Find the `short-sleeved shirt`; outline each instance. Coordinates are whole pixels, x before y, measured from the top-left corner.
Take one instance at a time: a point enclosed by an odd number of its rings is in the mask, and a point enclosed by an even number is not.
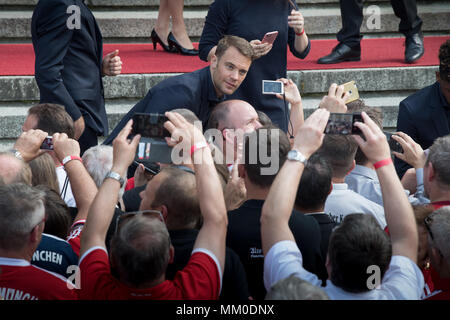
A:
[[[325,205],[325,211],[336,223],[340,224],[347,214],[351,214],[358,213],[371,214],[377,221],[382,229],[383,229],[387,226],[384,213],[384,208],[378,204],[349,189],[347,184],[343,183],[333,183],[333,189],[327,198]]]
[[[43,233],[41,241],[33,255],[31,263],[34,265],[49,271],[54,272],[68,278],[73,274],[72,268],[70,266],[78,266],[78,255],[73,250],[70,244],[66,241],[58,237],[48,234]]]
[[[221,271],[220,266],[216,257],[213,253],[205,249],[198,248],[192,251],[192,255],[186,267],[177,273],[172,281],[167,280],[151,288],[143,289],[138,289],[129,287],[122,283],[111,274],[108,255],[105,248],[101,247],[92,247],[81,257],[79,265],[80,267],[81,283],[80,298],[85,299],[117,300],[130,299],[169,300],[214,300],[218,299],[221,287]]]
[[[0,257],[0,266],[1,270],[0,279],[0,297],[6,300],[74,300],[78,299],[77,291],[71,283],[65,278],[59,275],[32,265],[28,261],[21,259],[16,259]]]
[[[423,295],[424,279],[422,273],[418,267],[413,261],[406,257],[397,255],[392,257],[390,264],[379,286],[372,290],[361,293],[354,293],[348,292],[336,286],[329,280],[327,280],[326,286],[322,288],[332,300],[417,300],[421,299]],[[268,290],[278,281],[294,275],[315,285],[320,287],[321,283],[317,276],[305,270],[302,265],[302,255],[295,242],[289,241],[281,241],[272,246],[266,256],[264,267],[264,284]],[[372,275],[369,272],[368,277]]]

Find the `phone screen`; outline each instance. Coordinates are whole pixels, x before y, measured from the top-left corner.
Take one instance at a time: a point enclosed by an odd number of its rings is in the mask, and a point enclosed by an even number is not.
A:
[[[273,81],[263,80],[263,94],[283,94],[283,88],[284,90],[283,83],[278,81]]]
[[[361,134],[360,129],[353,124],[356,122],[361,122],[363,121],[360,113],[350,114],[352,113],[331,113],[326,127],[324,133],[327,134],[339,134],[344,135],[357,134]]]
[[[53,145],[52,136],[47,136],[44,140],[40,148],[40,149],[49,150],[53,150]]]
[[[134,135],[139,134],[143,137],[159,138],[170,137],[170,133],[164,128],[164,123],[169,120],[167,117],[161,114],[151,113],[147,114],[143,113],[135,113],[133,116],[132,134]]]

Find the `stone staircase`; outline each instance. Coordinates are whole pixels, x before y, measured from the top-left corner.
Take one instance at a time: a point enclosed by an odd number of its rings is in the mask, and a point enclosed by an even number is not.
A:
[[[399,102],[413,92],[435,82],[436,67],[410,67],[406,68],[385,68],[299,71],[289,71],[288,76],[298,83],[302,95],[307,116],[317,105],[331,82],[344,83],[351,79],[356,81],[362,97],[368,105],[382,107],[384,114],[384,125],[389,131],[395,128]],[[156,20],[159,1],[155,0],[86,0],[96,17],[106,43],[149,42],[150,33]],[[0,76],[0,150],[10,148],[12,142],[20,133],[28,108],[39,100],[39,92],[33,76]],[[104,78],[106,105],[110,127],[113,128],[120,118],[138,101],[147,93],[148,89],[162,80],[175,74],[135,74]],[[38,0],[0,0],[0,43],[31,43],[30,22],[33,9]],[[304,15],[309,37],[313,39],[334,39],[341,25],[339,6],[338,0],[303,0],[298,2]],[[418,11],[424,22],[423,29],[425,35],[450,35],[450,2],[445,0],[437,1],[424,1],[418,0]],[[395,17],[388,0],[367,1],[365,12],[370,5],[377,5],[381,13],[381,29],[371,30],[364,20],[362,30],[366,37],[400,37],[397,31],[399,19]],[[208,7],[213,0],[185,0],[184,17],[191,40],[197,41],[200,37]]]

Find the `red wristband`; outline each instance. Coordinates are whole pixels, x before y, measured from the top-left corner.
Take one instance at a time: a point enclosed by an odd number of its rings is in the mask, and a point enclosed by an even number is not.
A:
[[[62,161],[62,165],[65,166],[69,161],[74,160],[78,160],[82,162],[82,158],[78,156],[66,156]]]
[[[190,155],[192,156],[194,152],[198,150],[199,149],[203,148],[208,147],[208,144],[204,141],[200,141],[202,142],[198,142],[193,145],[190,150]]]
[[[392,163],[392,158],[386,158],[388,159],[381,160],[373,164],[375,169],[378,169],[384,166],[388,165]]]
[[[302,29],[304,30],[300,33],[294,33],[298,36],[302,36],[305,32],[305,29]]]

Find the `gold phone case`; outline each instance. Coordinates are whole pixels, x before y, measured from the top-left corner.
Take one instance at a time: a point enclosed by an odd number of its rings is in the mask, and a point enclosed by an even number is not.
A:
[[[343,84],[345,93],[346,92],[349,92],[350,95],[346,103],[347,104],[356,100],[359,99],[359,94],[358,89],[355,83],[355,81],[350,81],[350,82]]]

